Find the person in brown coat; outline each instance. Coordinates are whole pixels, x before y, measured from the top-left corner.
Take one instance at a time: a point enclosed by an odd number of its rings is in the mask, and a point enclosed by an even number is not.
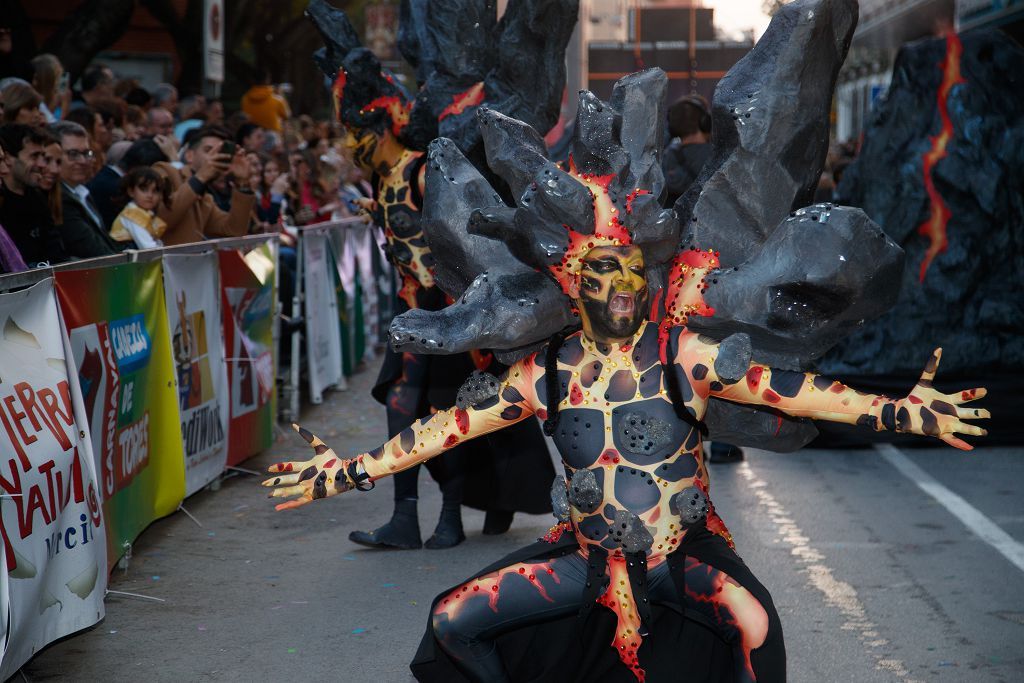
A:
[[[231,154],[221,152],[228,139],[227,133],[216,127],[205,127],[192,137],[185,152],[185,168],[180,170],[168,163],[160,162],[153,166],[168,179],[171,187],[171,203],[160,207],[159,216],[169,227],[161,239],[166,246],[197,242],[211,238],[238,237],[246,235],[255,205],[255,196],[249,188],[250,165],[243,149],[237,149]],[[234,181],[231,198],[230,211],[226,212],[217,207],[208,191],[209,185],[229,173]]]

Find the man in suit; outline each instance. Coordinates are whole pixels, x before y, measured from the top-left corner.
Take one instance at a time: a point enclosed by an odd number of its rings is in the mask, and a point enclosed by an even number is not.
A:
[[[107,163],[87,184],[87,188],[105,226],[111,226],[121,210],[116,199],[120,196],[120,184],[125,172],[119,163]]]
[[[90,178],[94,155],[90,148],[88,134],[83,127],[73,122],[64,121],[53,125],[51,130],[59,137],[64,154],[61,170],[63,213],[63,224],[60,229],[66,252],[73,258],[88,258],[112,255],[121,251],[130,243],[117,243],[109,237],[109,231],[85,183]]]
[[[107,162],[87,184],[91,196],[103,220],[104,225],[111,226],[127,200],[121,194],[121,181],[128,169],[123,162],[127,152],[132,146],[134,142],[126,140],[121,140],[110,146],[106,153]]]

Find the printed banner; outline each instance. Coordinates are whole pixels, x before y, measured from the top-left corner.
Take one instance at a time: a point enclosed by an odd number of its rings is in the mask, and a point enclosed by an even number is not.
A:
[[[190,496],[218,477],[226,465],[229,412],[228,381],[221,334],[222,317],[218,257],[215,252],[194,255],[165,255],[163,265],[165,290],[172,350],[176,371],[181,430],[185,460],[185,495]]]
[[[244,255],[234,250],[219,252],[225,349],[227,363],[230,403],[229,447],[227,465],[235,465],[269,447],[273,440],[273,427],[276,414],[276,368],[273,332],[273,319],[276,297],[275,288],[276,250],[273,243],[267,243]]]
[[[87,270],[61,272],[56,275],[57,292],[83,399],[100,486],[107,531],[109,563],[113,564],[149,523],[174,511],[184,498],[184,461],[173,359],[172,358],[160,261],[144,264],[135,263]]]
[[[372,232],[375,228],[369,224],[352,224],[330,233],[330,242],[339,280],[337,295],[340,320],[343,355],[343,370],[346,375],[351,375],[360,362],[374,358],[373,346],[380,337],[377,286],[374,273],[374,252],[377,248]]]
[[[311,403],[317,404],[321,402],[323,392],[329,387],[342,382],[341,338],[336,294],[334,286],[335,279],[327,235],[323,233],[307,232],[302,235],[305,299],[304,304],[308,377]]]
[[[107,570],[106,539],[83,404],[75,382],[69,382],[65,343],[51,280],[46,280],[24,291],[0,295],[0,412],[2,450],[0,461],[0,518],[3,546],[0,585],[0,618],[2,622],[3,652],[0,681],[12,676],[33,654],[50,642],[94,624],[103,617]]]

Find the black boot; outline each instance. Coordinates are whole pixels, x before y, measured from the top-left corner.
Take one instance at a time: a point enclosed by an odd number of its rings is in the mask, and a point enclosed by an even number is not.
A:
[[[354,531],[349,534],[349,540],[360,545],[376,548],[411,549],[418,549],[423,546],[418,522],[417,505],[417,499],[405,499],[396,501],[392,518],[389,522],[375,530],[368,532]]]
[[[710,463],[721,464],[728,464],[740,462],[744,461],[744,454],[742,449],[734,445],[716,442],[711,442],[707,455],[707,459]]]
[[[440,518],[432,536],[426,542],[423,546],[429,549],[441,549],[453,547],[464,541],[465,537],[463,530],[460,505],[444,503],[442,507]]]
[[[482,533],[486,535],[498,535],[506,533],[511,526],[515,512],[514,511],[492,510],[488,510],[485,516],[485,520]]]

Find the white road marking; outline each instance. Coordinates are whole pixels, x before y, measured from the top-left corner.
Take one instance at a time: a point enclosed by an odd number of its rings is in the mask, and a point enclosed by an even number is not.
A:
[[[847,621],[841,625],[841,630],[854,632],[865,647],[866,652],[874,659],[876,669],[887,672],[906,683],[922,683],[909,678],[909,672],[900,660],[886,656],[877,648],[887,648],[889,641],[879,636],[878,628],[867,616],[866,611],[853,586],[836,578],[831,570],[825,563],[825,555],[810,544],[809,539],[783,505],[770,493],[768,484],[757,476],[749,464],[748,459],[738,465],[738,472],[747,482],[759,504],[763,506],[778,530],[778,540],[790,547],[790,553],[798,564],[803,565],[800,571],[806,575],[808,584],[819,591],[827,604],[839,610]]]
[[[963,498],[943,485],[913,462],[897,448],[891,444],[883,443],[873,447],[892,465],[921,489],[932,497],[976,535],[991,546],[1021,571],[1024,571],[1024,546],[1013,538],[980,511],[971,505]]]

